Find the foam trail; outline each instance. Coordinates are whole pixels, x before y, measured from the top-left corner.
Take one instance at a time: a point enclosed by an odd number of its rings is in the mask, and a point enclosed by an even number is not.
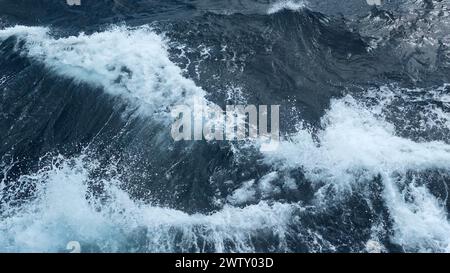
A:
[[[450,224],[447,218],[447,212],[443,202],[430,193],[427,187],[415,181],[407,181],[406,177],[407,171],[413,171],[418,173],[436,169],[450,172],[450,146],[442,141],[424,142],[416,142],[396,135],[394,126],[373,113],[370,109],[362,105],[352,97],[348,96],[340,100],[334,100],[327,114],[323,117],[322,124],[324,129],[317,134],[317,141],[308,130],[302,129],[289,140],[281,143],[278,151],[264,154],[266,163],[282,169],[302,168],[308,179],[314,182],[326,182],[333,185],[338,189],[349,189],[356,183],[368,183],[381,174],[384,187],[384,200],[388,207],[394,223],[394,236],[393,241],[404,247],[405,251],[450,251]],[[319,193],[316,198],[321,198]]]

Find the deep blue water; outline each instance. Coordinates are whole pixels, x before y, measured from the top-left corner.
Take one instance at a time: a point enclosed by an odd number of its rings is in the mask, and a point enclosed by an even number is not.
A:
[[[387,0],[380,6],[369,6],[365,0],[338,1],[204,0],[81,0],[81,6],[68,6],[65,0],[0,0],[0,252],[65,252],[68,241],[79,241],[84,252],[450,252],[450,232],[448,190],[450,178],[450,5],[449,0]],[[220,141],[173,141],[170,135],[170,107],[187,102],[197,96],[223,108],[227,105],[280,105],[281,144],[275,151],[263,151],[256,143]]]

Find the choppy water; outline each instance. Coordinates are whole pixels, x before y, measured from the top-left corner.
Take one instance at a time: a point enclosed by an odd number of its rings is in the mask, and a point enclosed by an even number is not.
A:
[[[81,6],[68,6],[65,0],[0,0],[0,252],[65,252],[68,241],[79,241],[84,252],[450,252],[450,233],[448,189],[450,178],[450,3],[446,0],[388,0],[378,7],[369,6],[365,0],[338,1],[202,0],[155,1],[109,0],[81,0]],[[245,142],[174,142],[170,136],[170,107],[199,98],[222,107],[228,104],[281,104],[281,144],[275,151],[262,151],[257,144]]]

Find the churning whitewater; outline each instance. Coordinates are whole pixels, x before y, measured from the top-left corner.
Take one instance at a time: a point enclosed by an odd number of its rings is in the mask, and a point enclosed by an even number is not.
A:
[[[161,1],[101,0],[70,6],[64,0],[0,1],[0,252],[66,252],[68,242],[79,242],[83,252],[450,252],[450,233],[448,188],[450,184],[450,1],[414,0],[383,1],[382,5],[370,5],[364,0],[291,1],[251,0],[205,1]],[[207,105],[224,108],[228,105],[280,105],[281,139],[275,149],[265,150],[258,141],[174,141],[171,136],[171,109],[177,105],[192,105],[200,100]]]

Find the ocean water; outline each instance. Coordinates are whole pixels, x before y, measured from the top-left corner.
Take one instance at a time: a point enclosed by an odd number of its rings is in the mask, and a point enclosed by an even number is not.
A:
[[[81,0],[81,5],[68,5],[65,0],[0,0],[0,252],[66,252],[68,242],[79,242],[83,252],[450,252],[450,233],[448,189],[450,182],[450,3],[446,0],[386,0],[380,5],[369,5],[366,0],[318,0],[298,1],[272,0],[181,1]],[[170,132],[172,120],[169,109],[178,104],[191,105],[199,101],[217,108],[232,104],[255,105],[280,105],[281,140],[276,149],[262,149],[259,143],[246,141],[173,141]]]

